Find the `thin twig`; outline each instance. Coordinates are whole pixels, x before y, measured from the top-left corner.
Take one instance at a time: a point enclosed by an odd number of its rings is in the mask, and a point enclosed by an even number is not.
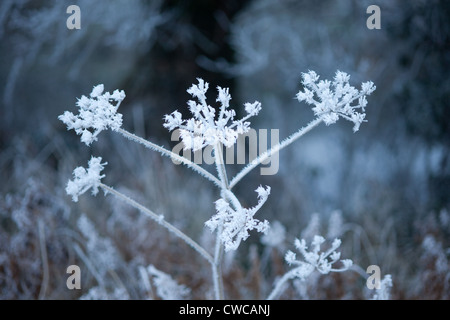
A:
[[[223,225],[220,225],[217,231],[215,249],[214,257],[213,274],[213,279],[215,295],[216,300],[224,300],[224,291],[223,284],[222,269],[221,264],[223,256],[223,246],[220,237],[223,227]]]
[[[190,160],[160,146],[140,137],[133,134],[121,128],[116,131],[125,137],[131,140],[141,144],[147,148],[160,153],[163,155],[167,156],[184,164],[201,175],[202,176],[216,184],[218,186],[222,185],[221,184],[220,180],[213,175],[209,172]]]
[[[162,215],[158,215],[149,209],[140,204],[134,200],[125,195],[118,191],[100,182],[100,187],[104,190],[106,194],[109,193],[130,205],[146,215],[168,230],[176,236],[181,239],[190,246],[196,251],[211,264],[214,264],[214,260],[210,254],[202,247],[195,241],[180,230],[165,220]]]
[[[280,280],[278,280],[274,288],[267,298],[267,300],[273,300],[279,296],[282,292],[283,287],[284,289],[284,284],[289,280],[294,277],[294,275],[295,269],[293,269],[291,270],[285,274],[284,274]]]

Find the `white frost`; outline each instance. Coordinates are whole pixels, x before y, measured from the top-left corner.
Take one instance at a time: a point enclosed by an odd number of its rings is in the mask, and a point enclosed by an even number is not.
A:
[[[183,285],[178,284],[171,276],[157,269],[152,265],[147,266],[147,271],[153,278],[153,282],[156,287],[158,296],[159,296],[164,300],[178,300],[185,299],[190,293],[190,289]]]
[[[258,114],[261,109],[261,103],[257,101],[244,104],[247,115],[243,118],[239,120],[234,120],[236,113],[233,109],[229,109],[231,97],[229,93],[229,88],[225,88],[217,87],[218,95],[216,101],[221,104],[218,116],[215,109],[206,103],[206,93],[210,85],[202,79],[198,78],[198,85],[194,84],[186,91],[199,101],[188,100],[188,106],[193,117],[184,121],[180,112],[176,111],[163,117],[165,121],[164,126],[170,131],[180,128],[180,136],[186,149],[198,150],[208,145],[215,145],[220,142],[227,147],[233,146],[236,142],[238,135],[248,132],[250,128],[250,122],[246,121],[249,118]]]
[[[326,125],[334,124],[341,117],[346,119],[354,123],[353,132],[358,131],[362,122],[366,122],[365,117],[365,108],[367,104],[366,96],[370,95],[377,88],[372,81],[362,83],[360,92],[354,87],[349,85],[350,76],[346,72],[337,71],[332,82],[328,80],[319,80],[319,77],[313,70],[302,74],[302,83],[304,87],[304,91],[299,91],[296,96],[299,101],[305,101],[307,104],[314,105],[313,110],[315,115],[323,120]],[[351,105],[356,99],[358,104]],[[313,98],[317,96],[317,101]]]
[[[107,163],[101,163],[102,157],[91,157],[88,163],[88,170],[83,167],[77,167],[73,172],[73,180],[69,180],[66,187],[66,191],[68,195],[71,195],[74,202],[78,202],[78,196],[84,193],[92,187],[92,194],[95,195],[98,193],[98,190],[101,179],[105,177],[105,175],[100,175],[100,173],[104,168]]]
[[[119,106],[125,97],[124,91],[115,90],[112,94],[108,92],[103,93],[105,85],[101,84],[94,87],[89,98],[83,95],[77,102],[76,104],[79,108],[79,114],[75,115],[72,112],[66,111],[57,118],[67,125],[68,130],[73,129],[79,135],[81,135],[81,141],[89,146],[92,142],[97,140],[97,136],[100,132],[109,128],[113,130],[118,130],[122,125],[122,114],[117,112]]]
[[[328,250],[321,252],[321,246],[326,240],[321,236],[315,235],[311,243],[311,248],[309,251],[305,239],[296,239],[294,243],[296,248],[301,254],[303,259],[298,261],[296,253],[289,251],[285,254],[285,259],[288,264],[296,267],[289,272],[291,278],[299,278],[300,280],[304,280],[315,270],[316,270],[323,274],[327,274],[331,272],[340,272],[348,270],[353,265],[352,261],[348,259],[340,260],[341,253],[336,251],[341,246],[341,239],[336,239],[333,241],[331,246]],[[333,265],[339,261],[344,265],[340,268],[333,268]]]
[[[258,196],[258,204],[254,207],[249,209],[238,207],[233,209],[227,201],[222,198],[216,201],[216,214],[204,224],[213,232],[213,231],[221,227],[220,239],[224,245],[225,251],[236,250],[239,246],[241,242],[246,240],[249,236],[249,231],[255,229],[259,232],[265,233],[269,229],[269,224],[267,220],[261,221],[254,218],[254,216],[266,201],[270,193],[270,187],[264,188],[261,186],[256,189]]]

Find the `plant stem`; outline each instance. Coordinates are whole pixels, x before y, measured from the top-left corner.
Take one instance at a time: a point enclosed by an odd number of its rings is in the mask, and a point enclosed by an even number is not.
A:
[[[318,118],[309,123],[307,126],[303,127],[293,134],[291,135],[280,143],[274,146],[270,149],[260,155],[252,161],[237,174],[231,181],[229,185],[229,189],[231,189],[244,177],[251,171],[264,161],[270,157],[274,153],[278,152],[292,143],[297,140],[322,122],[322,119]]]
[[[224,300],[224,290],[223,285],[222,268],[221,264],[223,253],[223,246],[220,237],[221,231],[222,233],[223,226],[219,226],[216,237],[216,241],[214,257],[213,272],[213,279],[215,295],[215,300]]]
[[[121,128],[116,131],[125,137],[131,140],[141,144],[147,148],[160,153],[163,155],[167,156],[184,164],[201,175],[202,176],[211,181],[220,187],[222,182],[209,172],[190,160],[162,147],[151,142],[145,139],[135,135]]]
[[[224,226],[220,226],[217,230],[216,239],[216,243],[214,257],[214,265],[215,270],[213,270],[214,278],[214,285],[215,297],[218,301],[224,299],[224,293],[222,271],[221,267],[223,254],[223,245],[220,237]],[[214,156],[217,170],[220,181],[221,194],[226,194],[229,190],[228,180],[226,170],[223,159],[222,145],[219,143],[214,146]]]
[[[181,239],[190,246],[196,251],[212,265],[216,264],[213,257],[202,247],[196,242],[180,230],[165,220],[162,215],[158,215],[152,211],[125,195],[106,185],[101,182],[99,186],[107,193],[110,193],[148,216],[159,224],[164,227],[176,236]]]
[[[214,146],[214,154],[216,167],[220,181],[220,188],[224,191],[228,190],[229,188],[228,180],[223,158],[222,146],[219,142],[218,144]]]
[[[272,300],[276,298],[281,294],[283,287],[285,283],[286,282],[293,277],[293,272],[296,270],[294,269],[281,276],[283,277],[276,283],[276,284],[274,288],[267,298],[267,300]]]

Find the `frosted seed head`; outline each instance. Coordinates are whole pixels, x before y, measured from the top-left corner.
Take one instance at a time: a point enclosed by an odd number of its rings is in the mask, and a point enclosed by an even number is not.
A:
[[[296,239],[294,243],[296,248],[302,255],[304,259],[302,260],[297,260],[296,254],[289,250],[285,256],[285,260],[291,265],[296,265],[298,266],[289,272],[302,280],[306,279],[314,270],[316,270],[323,274],[327,274],[331,272],[339,272],[344,271],[351,267],[352,261],[348,259],[340,260],[343,265],[342,269],[333,269],[334,263],[338,262],[341,256],[340,252],[335,251],[340,245],[341,243],[339,239],[333,241],[331,249],[324,252],[320,252],[320,246],[326,240],[321,236],[315,235],[311,243],[312,251],[308,251],[305,239]]]
[[[92,142],[97,140],[97,135],[104,130],[109,129],[117,131],[122,125],[122,116],[117,110],[121,102],[125,97],[125,93],[116,89],[112,95],[108,92],[103,93],[105,87],[101,84],[94,87],[89,98],[83,95],[76,103],[79,109],[79,113],[76,115],[67,111],[58,117],[67,127],[68,131],[73,129],[78,135],[81,135],[81,141],[89,146]]]
[[[327,125],[335,124],[341,117],[354,123],[353,132],[358,131],[360,126],[365,120],[365,108],[367,104],[366,96],[371,94],[376,88],[372,81],[362,83],[360,92],[349,84],[350,77],[347,73],[337,70],[332,83],[328,80],[319,80],[319,77],[313,70],[302,74],[302,82],[304,86],[303,91],[299,91],[296,96],[299,102],[305,101],[308,104],[313,105],[312,109],[316,117],[322,120]],[[357,104],[351,104],[357,101]],[[313,96],[317,96],[316,100]]]
[[[69,180],[66,186],[66,193],[72,196],[72,200],[77,203],[78,197],[90,189],[92,189],[92,194],[95,195],[98,193],[98,189],[100,185],[101,181],[105,176],[100,174],[104,167],[108,163],[101,163],[102,157],[92,157],[88,163],[88,168],[78,167],[73,171],[73,180]]]
[[[250,123],[246,121],[249,117],[257,115],[261,109],[261,104],[257,100],[253,103],[245,103],[244,106],[247,113],[246,117],[240,120],[235,120],[236,111],[228,108],[231,100],[231,96],[228,88],[217,87],[218,93],[216,101],[221,103],[220,113],[206,103],[206,95],[209,85],[203,79],[198,78],[198,84],[194,84],[186,91],[198,100],[198,103],[192,100],[188,101],[188,107],[193,117],[189,119],[182,119],[181,114],[177,112],[164,117],[165,122],[164,126],[170,131],[178,128],[185,131],[179,135],[186,149],[199,150],[206,146],[210,145],[215,146],[219,142],[228,147],[233,146],[236,142],[239,134],[247,133],[250,128]]]

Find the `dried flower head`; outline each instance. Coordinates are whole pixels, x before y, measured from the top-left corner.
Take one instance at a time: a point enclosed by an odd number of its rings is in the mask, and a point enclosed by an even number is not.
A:
[[[257,115],[261,109],[261,103],[257,101],[253,103],[245,103],[244,105],[247,115],[243,118],[239,120],[234,120],[236,113],[233,109],[229,109],[231,97],[229,93],[229,88],[225,88],[217,87],[218,95],[216,101],[221,103],[219,114],[216,116],[216,110],[206,103],[206,93],[210,85],[202,79],[198,78],[198,85],[194,84],[186,91],[199,101],[188,100],[188,106],[193,117],[186,120],[182,119],[181,113],[176,111],[164,117],[165,122],[164,127],[171,131],[177,128],[180,129],[180,135],[186,149],[198,150],[208,145],[215,145],[220,142],[229,148],[236,143],[238,135],[248,132],[250,128],[250,122],[246,121],[251,117]]]
[[[299,101],[304,101],[308,104],[314,105],[313,110],[315,115],[323,120],[326,125],[334,124],[341,117],[346,119],[354,123],[353,132],[358,131],[362,122],[366,122],[365,117],[365,108],[367,104],[366,96],[370,95],[377,87],[370,81],[362,83],[361,90],[358,90],[349,84],[350,76],[346,72],[337,71],[332,82],[328,80],[319,80],[319,76],[313,70],[302,74],[302,83],[304,87],[304,91],[299,91],[296,96]],[[357,100],[357,104],[352,105],[352,103]],[[317,95],[317,100],[313,98]]]
[[[352,266],[353,262],[349,259],[339,260],[341,253],[336,251],[341,245],[341,239],[335,239],[329,249],[323,252],[320,251],[322,244],[326,241],[322,236],[315,235],[311,243],[311,250],[308,251],[308,248],[304,239],[300,240],[296,239],[294,244],[296,248],[303,256],[303,260],[298,260],[296,255],[293,251],[288,251],[285,256],[285,260],[291,265],[297,266],[292,271],[292,278],[298,278],[302,280],[306,279],[314,270],[318,270],[321,274],[327,274],[330,272],[340,272],[348,270]],[[333,268],[333,264],[339,261],[344,265],[340,269]]]
[[[115,90],[112,94],[108,92],[103,93],[105,85],[101,84],[94,87],[89,98],[83,95],[77,102],[76,104],[79,108],[79,114],[75,116],[72,112],[66,111],[57,118],[67,125],[67,129],[69,130],[73,129],[79,135],[81,135],[81,141],[89,146],[92,142],[97,140],[97,136],[100,132],[109,128],[113,130],[118,130],[122,124],[122,114],[117,113],[118,108],[125,97],[124,91]]]
[[[100,175],[100,173],[104,168],[107,163],[101,163],[102,157],[92,157],[88,163],[88,170],[83,167],[78,167],[74,169],[73,174],[74,179],[68,181],[66,188],[67,194],[71,195],[74,202],[78,202],[78,196],[84,193],[92,187],[92,194],[96,196],[101,180],[106,175]]]
[[[270,187],[264,188],[261,186],[256,189],[258,196],[258,203],[255,207],[248,209],[240,207],[233,209],[227,201],[222,198],[216,201],[216,214],[204,224],[212,231],[213,231],[222,226],[222,231],[220,235],[220,239],[224,245],[225,251],[235,250],[240,246],[241,241],[245,241],[249,236],[249,231],[255,229],[259,232],[265,232],[269,229],[269,224],[267,220],[261,221],[254,218],[255,213],[260,209],[267,199],[270,193]]]

